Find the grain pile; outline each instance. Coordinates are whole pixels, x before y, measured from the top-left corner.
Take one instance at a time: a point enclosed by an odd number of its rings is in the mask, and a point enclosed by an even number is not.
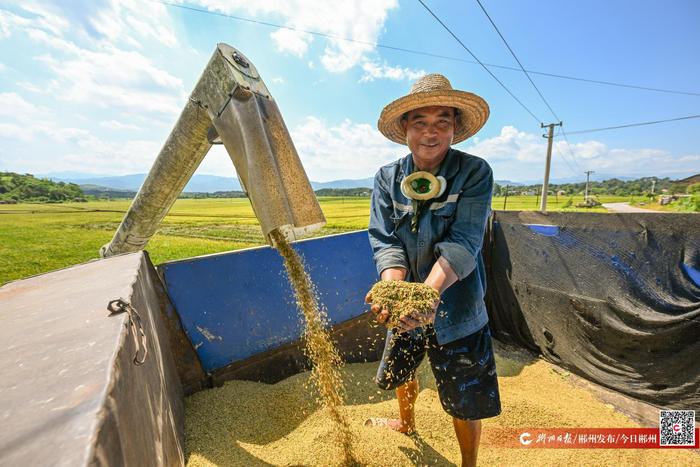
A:
[[[432,311],[434,303],[439,299],[439,294],[434,288],[422,283],[415,283],[403,281],[380,281],[375,284],[369,292],[368,301],[375,305],[379,305],[381,309],[386,309],[389,313],[389,318],[386,325],[391,328],[396,327],[400,318],[405,315],[414,311],[421,313],[428,313]]]
[[[327,412],[334,424],[329,429],[328,434],[337,441],[342,450],[341,457],[343,465],[355,465],[352,453],[352,440],[348,423],[340,409],[343,403],[343,382],[340,371],[343,362],[326,329],[327,315],[319,305],[313,285],[300,257],[279,231],[275,230],[270,233],[277,249],[283,258],[286,271],[294,292],[298,307],[303,314],[305,353],[312,363],[311,380],[319,395],[319,403]]]
[[[328,433],[335,424],[327,410],[319,409],[304,389],[310,378],[309,373],[302,373],[273,385],[241,381],[227,382],[223,387],[200,392],[186,399],[186,445],[188,466],[331,466],[342,465],[342,450]],[[498,429],[516,427],[627,427],[638,426],[625,416],[595,399],[589,392],[575,386],[544,361],[513,355],[497,348],[496,355],[503,408],[502,416],[484,420],[479,465],[534,465],[541,466],[580,465],[674,465],[683,466],[698,465],[700,456],[687,450],[573,449],[532,449],[504,448]],[[422,365],[417,375],[422,388],[416,406],[417,433],[413,438],[385,429],[362,426],[367,417],[395,417],[397,408],[393,391],[378,391],[372,379],[376,371],[377,363],[347,364],[341,372],[347,388],[345,405],[339,409],[349,422],[354,438],[354,454],[358,463],[369,466],[452,465],[458,463],[459,456],[451,421],[441,408],[429,366]]]

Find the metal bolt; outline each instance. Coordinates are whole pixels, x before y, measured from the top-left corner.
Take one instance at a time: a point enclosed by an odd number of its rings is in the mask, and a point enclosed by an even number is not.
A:
[[[245,68],[249,68],[249,64],[245,58],[238,54],[238,52],[233,52],[232,56],[234,61],[238,64]]]

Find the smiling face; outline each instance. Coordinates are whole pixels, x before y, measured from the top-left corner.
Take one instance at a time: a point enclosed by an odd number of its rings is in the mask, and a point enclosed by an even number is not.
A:
[[[402,120],[402,124],[405,131],[407,144],[412,153],[414,163],[419,170],[430,171],[439,166],[445,157],[453,139],[456,121],[455,109],[451,107],[439,106],[430,106],[409,111]]]

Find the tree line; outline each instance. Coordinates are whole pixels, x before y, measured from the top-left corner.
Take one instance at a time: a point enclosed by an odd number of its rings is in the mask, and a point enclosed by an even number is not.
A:
[[[83,191],[78,185],[73,183],[57,182],[46,179],[39,179],[30,174],[21,174],[10,172],[0,172],[0,203],[7,204],[11,204],[21,202],[39,202],[54,203],[68,201],[82,202],[87,200]]]
[[[688,186],[677,183],[669,178],[644,177],[633,180],[622,180],[615,178],[602,181],[590,181],[588,191],[589,195],[641,196],[653,193],[657,195],[664,193],[685,193]],[[494,184],[494,196],[505,196],[507,191],[509,195],[519,195],[524,192],[535,194],[541,193],[542,184],[530,185],[510,185],[512,186]],[[549,184],[549,192],[554,193],[563,192],[564,195],[579,195],[585,192],[586,182],[577,183]]]
[[[0,203],[85,201],[95,199],[133,198],[137,192],[129,190],[115,190],[92,186],[80,186],[74,183],[56,182],[51,180],[37,178],[30,174],[21,174],[10,172],[0,172]],[[667,178],[645,177],[634,180],[622,180],[614,178],[603,181],[590,181],[588,190],[590,195],[641,196],[651,194],[653,189],[654,195],[686,193],[688,186]],[[324,188],[315,191],[317,196],[356,197],[370,197],[372,188]],[[542,185],[503,185],[494,183],[494,196],[519,195],[523,193],[540,194]],[[246,196],[243,191],[218,191],[213,193],[195,192],[181,193],[179,198],[242,198]],[[585,182],[576,183],[549,184],[550,193],[560,193],[566,196],[584,194]]]

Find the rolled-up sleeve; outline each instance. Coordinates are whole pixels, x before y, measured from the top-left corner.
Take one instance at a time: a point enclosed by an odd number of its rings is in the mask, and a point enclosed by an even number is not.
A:
[[[443,257],[449,264],[461,281],[475,270],[477,263],[477,257],[481,250],[487,221],[491,208],[491,199],[493,187],[493,177],[491,168],[486,161],[480,160],[467,179],[463,187],[457,203],[455,217],[446,234],[434,247],[435,257]]]
[[[368,233],[371,247],[379,276],[386,268],[402,268],[409,269],[409,264],[403,243],[395,234],[394,222],[391,217],[393,213],[393,205],[389,191],[383,179],[383,172],[381,168],[375,177],[370,209],[370,217]]]

